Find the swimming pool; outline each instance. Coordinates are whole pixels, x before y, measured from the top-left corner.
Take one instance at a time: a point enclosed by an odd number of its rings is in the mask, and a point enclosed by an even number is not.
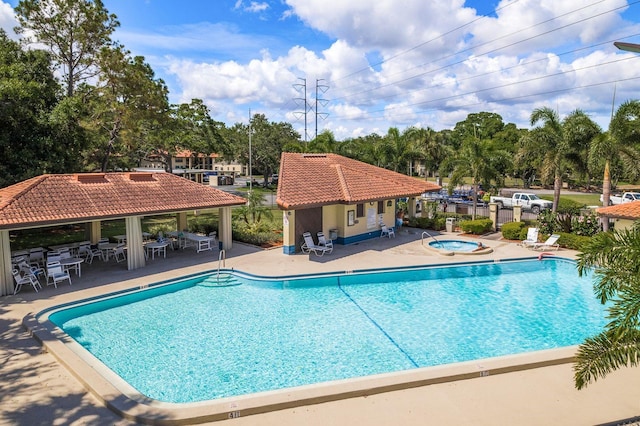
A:
[[[379,374],[575,345],[600,331],[605,323],[603,307],[594,299],[590,277],[578,278],[573,262],[560,259],[542,261],[488,262],[450,266],[367,271],[306,277],[290,277],[277,280],[254,277],[239,273],[233,275],[242,285],[219,287],[202,275],[127,294],[64,308],[50,314],[49,319],[146,398],[173,403],[202,401]]]

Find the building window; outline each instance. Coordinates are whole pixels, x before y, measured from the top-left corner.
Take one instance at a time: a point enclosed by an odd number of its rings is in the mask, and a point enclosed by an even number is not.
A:
[[[364,204],[357,204],[356,209],[356,217],[358,218],[363,217],[365,216],[364,211]]]
[[[383,214],[384,212],[384,201],[378,201],[377,206],[377,213],[379,214]]]

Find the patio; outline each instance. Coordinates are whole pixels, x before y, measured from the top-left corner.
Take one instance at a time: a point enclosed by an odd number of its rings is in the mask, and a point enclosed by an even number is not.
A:
[[[470,424],[483,425],[506,424],[599,424],[630,418],[640,413],[640,402],[634,389],[640,378],[640,368],[621,370],[581,391],[573,389],[571,364],[554,366],[428,386],[287,409],[226,421],[235,425],[287,425],[364,424],[371,425],[424,424],[426,418],[433,424]],[[83,267],[82,277],[74,277],[73,285],[50,286],[38,293],[25,288],[17,295],[3,297],[0,318],[2,326],[3,378],[0,423],[19,424],[61,424],[128,425],[133,423],[116,415],[102,405],[22,327],[22,320],[28,313],[36,313],[47,307],[122,289],[140,286],[204,270],[215,270],[218,266],[218,250],[196,253],[193,249],[167,251],[167,258],[149,262],[145,268],[129,270],[121,263],[96,261]],[[226,266],[259,275],[279,275],[482,260],[524,257],[535,257],[536,253],[512,243],[495,239],[482,239],[483,243],[493,248],[493,253],[470,258],[462,256],[442,256],[426,251],[420,244],[420,230],[402,228],[394,239],[380,238],[349,246],[337,246],[333,252],[322,257],[306,254],[283,256],[282,249],[263,250],[236,242],[226,256]],[[560,250],[558,256],[573,257],[576,252]]]

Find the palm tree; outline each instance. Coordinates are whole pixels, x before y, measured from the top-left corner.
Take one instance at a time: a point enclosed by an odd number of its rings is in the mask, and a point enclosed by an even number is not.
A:
[[[604,159],[603,194],[603,206],[609,205],[611,189],[611,165],[613,160],[620,160],[624,170],[636,174],[640,173],[640,152],[633,147],[640,139],[640,100],[630,100],[620,106],[612,117],[608,131],[595,139],[592,145],[591,154],[592,159],[599,160]],[[603,221],[604,231],[608,231],[608,221]]]
[[[605,330],[596,336],[588,339],[579,347],[574,366],[574,381],[577,389],[582,389],[592,382],[604,377],[609,373],[624,366],[636,366],[640,363],[640,228],[636,224],[635,229],[600,233],[594,236],[582,249],[582,253],[578,255],[578,271],[580,275],[595,267],[595,291],[602,304],[610,303],[608,309],[610,322],[606,326]]]
[[[420,154],[420,158],[424,161],[425,169],[425,179],[429,178],[429,172],[434,172],[440,169],[440,165],[445,158],[453,153],[449,146],[445,145],[440,134],[430,127],[425,128],[412,128],[407,131],[407,137],[411,139],[414,143],[415,148]]]
[[[324,130],[313,140],[309,144],[309,152],[322,153],[337,153],[339,148],[339,144],[334,135],[330,130]]]
[[[597,125],[582,111],[576,110],[569,114],[564,120],[560,120],[559,116],[556,111],[548,107],[544,107],[533,110],[530,120],[532,126],[540,124],[525,135],[523,139],[523,145],[518,155],[522,157],[533,153],[539,157],[542,178],[547,179],[553,177],[554,185],[554,195],[552,211],[557,212],[562,184],[562,178],[568,167],[570,155],[577,150],[576,146],[587,137]]]
[[[495,149],[491,140],[479,140],[475,138],[468,138],[462,144],[456,155],[448,158],[443,162],[442,167],[443,171],[452,171],[451,177],[448,186],[450,194],[456,186],[462,184],[465,177],[471,177],[474,192],[473,203],[472,219],[475,219],[478,189],[480,183],[488,184],[492,180],[501,179],[494,164],[499,161],[504,161],[508,157],[508,153]]]
[[[401,133],[397,128],[393,127],[389,129],[387,134],[384,139],[384,149],[387,166],[392,170],[398,172],[400,167],[407,165],[415,158],[419,158],[420,154],[415,147],[412,139],[410,136],[414,129],[410,128]]]

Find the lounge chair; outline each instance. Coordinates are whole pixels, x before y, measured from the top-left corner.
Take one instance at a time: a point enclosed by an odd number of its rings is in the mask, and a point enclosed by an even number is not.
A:
[[[521,242],[520,244],[524,247],[530,247],[538,243],[538,239],[539,229],[537,228],[529,227],[528,230],[526,239],[522,241]]]
[[[27,284],[32,286],[36,292],[38,292],[38,288],[42,288],[38,280],[34,276],[30,274],[26,274],[22,275],[20,273],[17,269],[13,269],[12,272],[16,285],[14,291],[14,295],[18,293],[23,285]]]
[[[325,246],[321,246],[316,244],[315,243],[310,232],[304,232],[303,234],[304,242],[301,247],[303,253],[308,253],[312,252],[319,256],[323,256],[325,252],[329,252],[333,249]]]
[[[317,233],[318,241],[318,245],[321,246],[328,248],[327,253],[331,253],[333,249],[333,244],[332,240],[328,239],[326,239],[324,234],[322,233],[324,232],[319,232]]]
[[[556,234],[552,234],[545,242],[537,243],[533,244],[532,247],[533,250],[549,250],[553,249],[557,251],[559,249],[559,245],[557,242],[560,237],[560,235]]]
[[[382,238],[382,237],[386,236],[391,239],[392,235],[395,239],[395,232],[393,227],[388,227],[383,223],[381,223],[381,233],[380,237]]]

